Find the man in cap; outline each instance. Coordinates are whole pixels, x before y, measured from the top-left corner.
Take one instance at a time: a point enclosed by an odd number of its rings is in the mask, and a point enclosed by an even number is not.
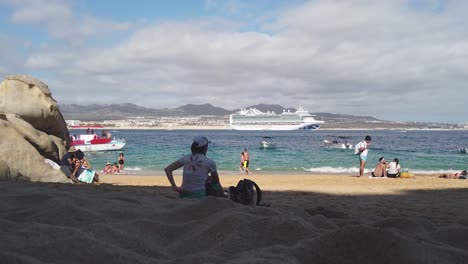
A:
[[[180,159],[173,162],[165,168],[165,172],[170,183],[174,191],[178,192],[181,198],[204,198],[207,194],[206,186],[208,182],[211,186],[215,185],[218,192],[223,195],[223,191],[220,183],[215,161],[205,156],[208,150],[208,146],[210,142],[205,136],[195,136],[191,148],[191,154],[185,156]],[[182,179],[182,183],[180,187],[177,186],[174,180],[173,171],[183,167]]]

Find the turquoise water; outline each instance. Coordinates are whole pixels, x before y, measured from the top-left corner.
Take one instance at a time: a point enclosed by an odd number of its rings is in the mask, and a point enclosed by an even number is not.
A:
[[[378,161],[379,157],[383,156],[389,161],[396,157],[400,159],[401,166],[417,173],[432,173],[456,171],[468,168],[468,155],[459,152],[460,147],[468,145],[468,131],[353,131],[320,130],[316,131],[269,131],[198,130],[115,130],[111,133],[118,138],[126,138],[127,144],[122,151],[86,153],[95,170],[101,170],[107,161],[115,162],[120,152],[124,152],[126,159],[126,174],[161,174],[164,167],[184,155],[190,153],[190,146],[195,135],[203,135],[213,142],[210,146],[208,156],[216,161],[219,170],[228,173],[238,172],[238,168],[240,153],[246,147],[251,155],[250,168],[253,172],[310,173],[350,174],[358,172],[359,161],[352,150],[331,149],[323,147],[323,140],[336,136],[348,136],[347,141],[354,145],[368,135],[372,136],[372,144],[370,148],[366,169],[370,172]],[[265,135],[271,138],[276,144],[276,149],[260,149],[260,143]],[[85,131],[71,130],[70,134],[78,134]]]

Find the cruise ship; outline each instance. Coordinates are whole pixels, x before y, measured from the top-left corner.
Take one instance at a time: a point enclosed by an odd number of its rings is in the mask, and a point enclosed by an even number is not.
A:
[[[243,109],[234,114],[230,115],[230,124],[233,130],[294,130],[307,129],[312,130],[319,129],[321,125],[325,121],[315,120],[313,115],[306,111],[300,106],[296,112],[292,112],[284,110],[281,114],[277,114],[274,112],[262,112],[255,108],[247,109]]]

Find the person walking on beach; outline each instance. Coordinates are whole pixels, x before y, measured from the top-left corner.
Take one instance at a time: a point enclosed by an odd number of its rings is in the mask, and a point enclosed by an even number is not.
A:
[[[240,161],[240,166],[239,166],[241,174],[242,173],[244,173],[244,160],[245,162],[244,157],[244,152],[241,152]]]
[[[246,174],[249,174],[249,168],[248,170],[250,157],[248,150],[246,149],[248,148],[244,148],[243,157],[244,155],[244,172],[245,170]]]
[[[193,140],[191,147],[191,153],[172,163],[165,168],[166,175],[174,191],[178,192],[181,198],[202,198],[206,196],[206,191],[205,186],[208,181],[222,191],[222,188],[217,170],[216,163],[211,159],[206,156],[208,149],[208,144],[211,143],[205,136],[196,136]],[[173,171],[183,167],[182,179],[182,183],[180,187],[176,185],[173,175]]]
[[[358,155],[359,155],[360,164],[359,171],[359,177],[363,176],[364,171],[368,153],[368,149],[371,141],[371,137],[368,135],[367,135],[364,140],[356,144],[355,150],[355,154]]]

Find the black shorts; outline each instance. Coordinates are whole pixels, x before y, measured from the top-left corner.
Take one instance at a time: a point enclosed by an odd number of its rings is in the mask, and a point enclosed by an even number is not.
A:
[[[124,163],[124,160],[120,160],[117,162],[121,165],[125,164]]]

